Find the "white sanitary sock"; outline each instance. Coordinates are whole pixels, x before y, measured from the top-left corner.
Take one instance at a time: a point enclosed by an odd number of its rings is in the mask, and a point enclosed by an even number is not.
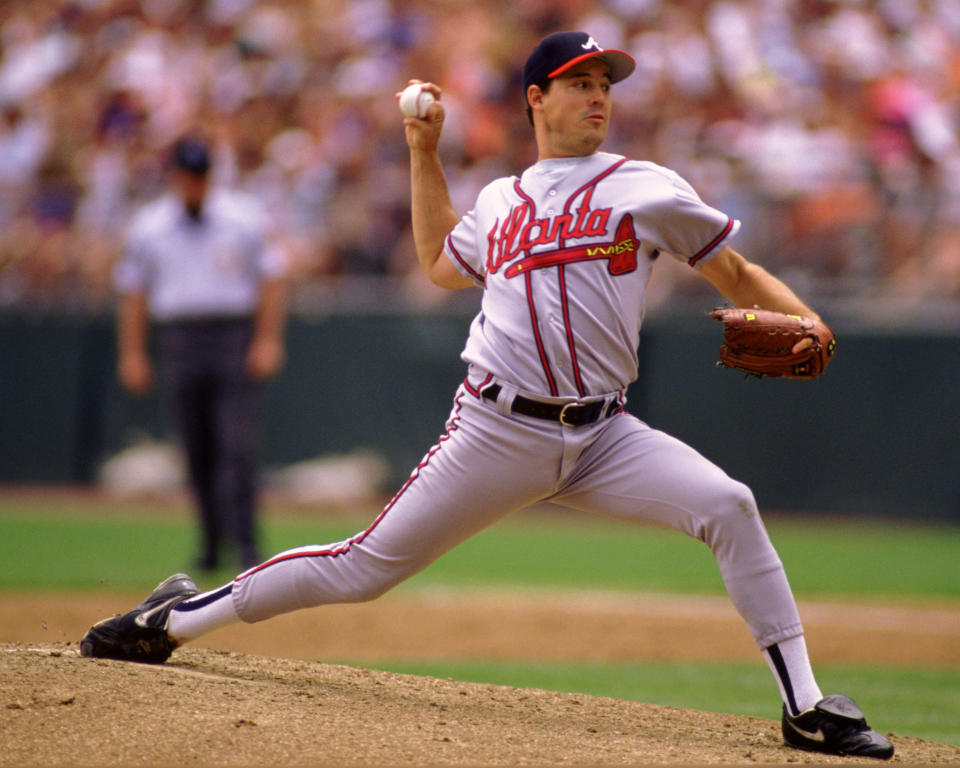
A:
[[[823,696],[814,676],[807,652],[804,636],[800,635],[778,643],[763,650],[763,655],[778,684],[783,701],[791,715],[796,715],[813,707]]]
[[[232,596],[232,582],[215,590],[197,595],[178,604],[170,613],[167,626],[167,634],[180,644],[187,642],[221,627],[240,621],[239,617],[234,607]]]

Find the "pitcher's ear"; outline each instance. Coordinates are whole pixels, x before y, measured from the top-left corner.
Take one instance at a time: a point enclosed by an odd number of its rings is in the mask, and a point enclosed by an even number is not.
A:
[[[531,107],[542,103],[544,93],[540,86],[533,84],[528,87],[526,94],[528,103]]]

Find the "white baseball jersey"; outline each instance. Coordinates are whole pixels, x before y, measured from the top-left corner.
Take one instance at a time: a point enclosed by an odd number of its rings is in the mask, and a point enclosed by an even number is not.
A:
[[[739,228],[739,222],[704,203],[688,183],[671,170],[649,162],[632,161],[618,155],[600,152],[584,157],[541,160],[520,176],[497,179],[481,191],[474,209],[464,216],[445,242],[445,252],[463,273],[485,288],[481,311],[473,322],[463,356],[465,361],[523,389],[551,397],[599,395],[623,389],[637,377],[637,348],[644,311],[644,295],[655,257],[662,252],[695,266],[708,260]]]

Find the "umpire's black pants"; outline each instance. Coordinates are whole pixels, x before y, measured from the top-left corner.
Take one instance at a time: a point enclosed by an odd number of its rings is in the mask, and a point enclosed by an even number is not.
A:
[[[225,543],[234,543],[243,568],[260,562],[256,539],[257,449],[256,420],[260,388],[246,373],[245,360],[252,336],[253,324],[251,319],[206,319],[163,323],[158,329],[159,350],[166,383],[187,457],[190,481],[199,511],[202,539],[199,566],[208,569],[218,567]]]

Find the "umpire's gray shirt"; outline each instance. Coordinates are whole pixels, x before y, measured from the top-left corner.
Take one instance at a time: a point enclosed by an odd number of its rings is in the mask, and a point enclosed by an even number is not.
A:
[[[124,253],[114,272],[114,286],[120,294],[143,293],[147,294],[150,316],[159,322],[192,319],[250,316],[256,307],[262,281],[281,276],[287,266],[282,252],[268,244],[266,218],[262,209],[253,198],[226,190],[210,190],[200,221],[189,218],[179,198],[172,193],[146,206],[135,216],[128,229]]]

